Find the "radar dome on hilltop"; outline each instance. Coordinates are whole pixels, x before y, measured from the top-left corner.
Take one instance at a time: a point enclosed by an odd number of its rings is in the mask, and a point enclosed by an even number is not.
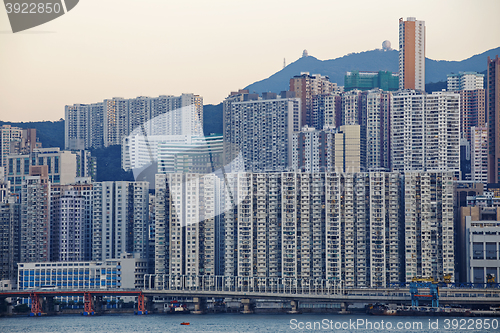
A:
[[[308,52],[305,48],[302,55],[302,57],[308,57]]]
[[[382,44],[382,48],[384,51],[391,50],[392,50],[391,46],[391,42],[389,40],[385,40]]]

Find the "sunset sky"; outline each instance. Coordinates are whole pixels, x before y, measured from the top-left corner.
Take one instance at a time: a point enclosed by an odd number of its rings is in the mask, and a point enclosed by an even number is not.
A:
[[[64,106],[68,104],[99,102],[106,98],[169,95],[193,93],[203,96],[205,104],[218,104],[232,91],[269,76],[281,69],[285,57],[287,64],[297,60],[306,48],[311,56],[323,60],[337,58],[352,52],[358,52],[380,48],[383,40],[389,40],[397,50],[398,40],[398,18],[412,16],[426,22],[426,57],[437,60],[462,60],[500,45],[500,0],[459,1],[419,1],[396,0],[392,1],[296,1],[183,0],[82,0],[74,9],[56,20],[20,33],[12,34],[5,8],[0,10],[0,121],[24,121],[57,120],[64,117]]]

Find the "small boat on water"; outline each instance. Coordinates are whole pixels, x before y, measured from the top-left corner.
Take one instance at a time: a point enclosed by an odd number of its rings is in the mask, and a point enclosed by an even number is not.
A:
[[[187,305],[179,303],[177,300],[173,300],[175,301],[171,301],[169,307],[169,313],[182,314],[187,314],[190,312],[187,307]]]
[[[188,322],[183,322],[179,325],[190,325],[190,323]]]

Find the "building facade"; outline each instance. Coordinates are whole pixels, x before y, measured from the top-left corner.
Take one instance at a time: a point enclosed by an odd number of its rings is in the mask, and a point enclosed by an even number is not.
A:
[[[215,231],[220,229],[221,210],[220,189],[220,179],[213,174],[174,173],[176,174],[157,174],[155,187],[156,191],[155,204],[155,273],[171,275],[214,275],[221,270],[216,258],[220,257],[220,246],[216,243],[221,241]]]
[[[46,262],[22,263],[18,264],[19,268],[18,277],[18,290],[22,290],[50,286],[57,289],[144,289],[144,276],[147,272],[147,260],[134,258],[120,258],[109,260],[100,261]]]
[[[482,127],[486,126],[485,99],[485,89],[477,89],[475,90],[461,90],[456,92],[460,95],[460,115],[461,137],[466,138],[470,143],[471,139],[471,127]]]
[[[436,92],[428,94],[410,90],[406,90],[393,94],[393,106],[391,112],[391,164],[392,170],[401,172],[435,170],[460,172],[460,124],[459,111],[460,99],[459,95],[451,92]]]
[[[488,164],[488,183],[500,183],[500,59],[497,54],[496,58],[492,59],[488,57],[487,64],[487,80],[486,99],[488,131],[488,145],[489,149]]]
[[[476,72],[461,72],[457,74],[447,74],[447,91],[471,90],[484,89],[484,74],[480,74]]]
[[[0,280],[15,280],[17,275],[17,264],[20,260],[20,231],[21,213],[20,204],[15,202],[14,197],[0,202]]]
[[[91,260],[92,256],[91,245],[92,247],[92,184],[90,182],[68,185],[51,185],[51,261],[86,261]]]
[[[397,73],[393,73],[389,71],[368,72],[364,71],[350,71],[345,74],[344,80],[344,91],[349,91],[354,89],[363,90],[370,90],[376,88],[378,88],[384,91],[393,91],[398,90],[399,86],[399,76]]]
[[[401,267],[399,211],[400,207],[399,194],[401,189],[399,173],[315,173],[286,172],[282,173],[249,173],[227,174],[226,195],[240,204],[234,206],[226,200],[225,215],[225,276],[300,278],[303,287],[316,279],[343,280],[346,286],[355,287],[384,286],[401,280]]]
[[[290,79],[290,91],[295,92],[295,97],[300,98],[301,100],[301,122],[300,127],[306,126],[313,126],[313,97],[316,95],[327,94],[337,90],[337,84],[330,82],[328,77],[317,74],[310,75],[308,72],[304,72]]]
[[[6,179],[11,183],[11,191],[14,193],[20,193],[22,183],[29,175],[30,166],[47,166],[48,180],[53,184],[69,184],[74,183],[77,176],[77,155],[69,151],[61,151],[57,148],[39,148],[28,154],[20,155],[9,155],[7,158]]]
[[[404,227],[405,251],[405,282],[411,282],[414,277],[434,278],[435,282],[443,280],[444,275],[451,274],[453,282],[455,278],[454,227],[453,172],[404,172],[404,201],[405,223]]]
[[[484,220],[478,221],[472,220],[472,216],[466,216],[466,254],[467,282],[474,283],[487,283],[489,278],[493,278],[494,283],[498,283],[498,279],[500,272],[499,243],[500,227],[500,222],[498,218],[492,221]],[[489,208],[493,211],[493,215],[497,215],[498,208]]]
[[[87,105],[77,104],[65,107],[65,148],[71,150],[78,150],[91,148],[107,147],[111,145],[121,145],[124,138],[135,131],[145,135],[203,135],[203,98],[193,94],[183,94],[177,97],[164,95],[157,97],[139,97],[132,99],[117,97],[110,99],[106,99],[102,102]]]
[[[51,253],[50,197],[51,192],[50,189],[51,185],[48,178],[47,169],[47,165],[41,166],[29,166],[29,174],[23,182],[21,192],[21,215],[20,238],[20,262],[29,262],[50,261]]]
[[[126,254],[132,254],[141,258],[147,258],[148,249],[149,183],[145,182],[138,182],[119,181],[115,182],[93,182],[92,195],[92,260],[103,260],[119,258]]]
[[[288,169],[292,164],[291,142],[293,133],[300,129],[300,118],[301,102],[299,98],[287,98],[290,94],[284,91],[279,97],[275,94],[265,94],[260,100],[257,94],[249,94],[245,92],[231,94],[224,102],[224,165],[231,165],[231,170],[259,172],[272,171],[283,171]],[[235,161],[240,157],[239,163]]]
[[[471,138],[471,180],[477,182],[481,182],[486,185],[488,182],[488,127],[472,127],[471,130],[472,135]]]
[[[389,171],[391,158],[391,130],[390,125],[392,101],[392,93],[378,89],[374,89],[369,91],[366,98],[366,171]]]

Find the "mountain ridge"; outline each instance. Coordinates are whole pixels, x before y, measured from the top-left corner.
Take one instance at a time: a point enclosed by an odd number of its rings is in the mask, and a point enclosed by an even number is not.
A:
[[[356,53],[351,53],[335,59],[320,60],[312,56],[302,57],[279,71],[264,79],[253,83],[243,88],[253,92],[259,93],[266,92],[274,92],[278,93],[289,89],[289,79],[302,72],[306,72],[328,76],[331,82],[335,82],[339,85],[344,85],[344,76],[347,71],[359,70],[360,71],[378,71],[382,70],[391,71],[397,73],[399,69],[399,52],[395,50],[384,51],[380,49],[373,50]],[[446,81],[446,75],[452,73],[457,73],[461,71],[470,71],[483,72],[486,68],[486,60],[488,56],[493,57],[500,53],[500,46],[475,55],[460,61],[434,60],[427,58],[425,62],[426,70],[426,83]]]

